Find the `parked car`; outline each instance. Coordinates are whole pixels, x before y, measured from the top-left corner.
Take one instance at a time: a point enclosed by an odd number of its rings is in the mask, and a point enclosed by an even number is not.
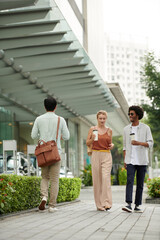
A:
[[[37,161],[35,156],[31,156],[30,158],[30,162],[33,164],[33,168],[34,166],[36,173],[37,171]],[[41,176],[41,169],[42,168],[38,167],[38,176]]]
[[[36,161],[37,161],[35,156],[31,156],[30,159],[30,161],[33,165],[35,169],[37,166]]]
[[[73,174],[67,167],[66,172],[66,177],[68,178],[74,178]],[[61,167],[60,170],[60,178],[61,178],[65,177],[65,167]]]

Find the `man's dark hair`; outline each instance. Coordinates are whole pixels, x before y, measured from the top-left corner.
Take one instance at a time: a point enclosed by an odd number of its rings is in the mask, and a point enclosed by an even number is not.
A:
[[[139,120],[141,120],[143,118],[144,112],[143,108],[139,107],[141,106],[136,106],[134,105],[130,107],[129,106],[129,111],[128,112],[129,114],[131,110],[135,111],[136,115],[138,115]]]
[[[57,105],[57,103],[56,99],[55,99],[51,97],[44,99],[44,105],[47,111],[54,111]]]

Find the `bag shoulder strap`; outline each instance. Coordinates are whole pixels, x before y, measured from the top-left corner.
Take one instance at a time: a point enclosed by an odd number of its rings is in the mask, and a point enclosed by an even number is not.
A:
[[[57,143],[58,135],[59,128],[60,122],[60,117],[58,116],[57,131],[56,137],[56,141]]]
[[[108,134],[109,130],[109,127],[107,127],[107,129],[106,133]]]

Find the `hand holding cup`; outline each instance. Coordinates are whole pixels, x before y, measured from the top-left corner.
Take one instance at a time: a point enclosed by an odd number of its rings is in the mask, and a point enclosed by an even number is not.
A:
[[[94,141],[98,141],[98,130],[93,130],[93,134],[95,137],[94,136]]]

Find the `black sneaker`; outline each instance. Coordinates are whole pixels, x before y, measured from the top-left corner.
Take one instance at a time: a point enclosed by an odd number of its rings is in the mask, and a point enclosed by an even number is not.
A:
[[[135,206],[134,211],[135,212],[139,213],[143,213],[143,210],[141,209],[137,206]]]
[[[128,212],[132,212],[132,209],[130,205],[128,205],[124,207],[123,206],[122,210]]]

